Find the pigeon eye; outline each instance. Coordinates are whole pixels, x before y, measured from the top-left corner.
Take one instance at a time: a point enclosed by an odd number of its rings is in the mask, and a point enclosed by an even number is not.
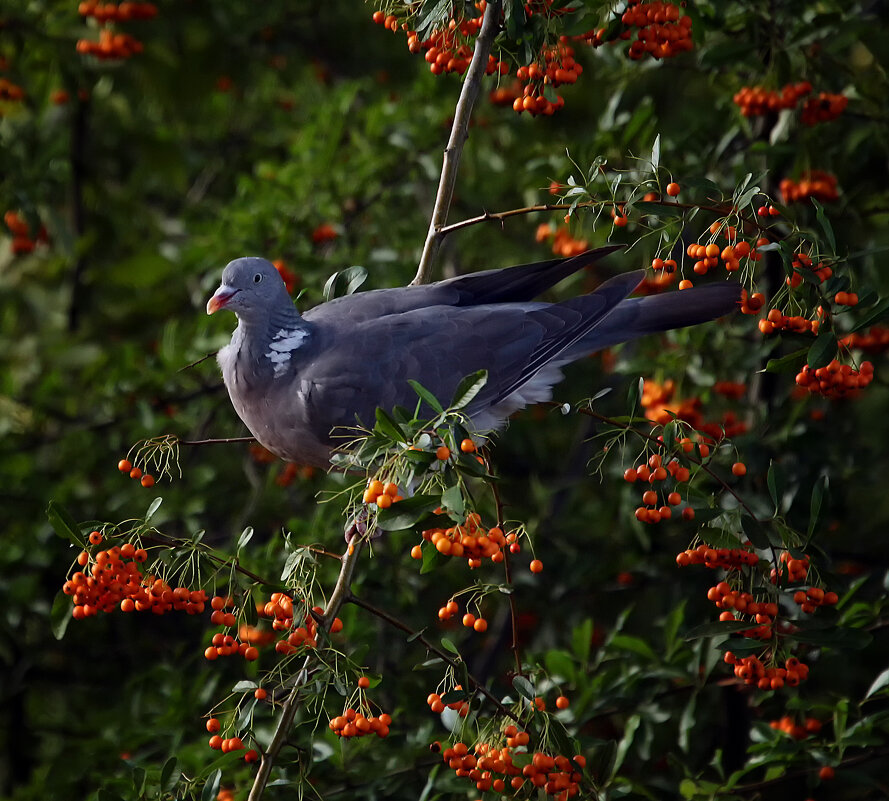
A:
[[[262,279],[262,275],[257,273],[258,274],[255,274],[253,279],[255,284],[256,283],[260,283]]]

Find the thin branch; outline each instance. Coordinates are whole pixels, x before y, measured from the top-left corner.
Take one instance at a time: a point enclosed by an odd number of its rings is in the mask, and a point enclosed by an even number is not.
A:
[[[196,440],[191,441],[178,439],[176,444],[180,445],[197,446],[211,444],[224,444],[250,442],[256,442],[255,438],[251,436],[249,437],[217,438],[212,439]]]
[[[437,656],[454,669],[459,669],[459,663],[420,633],[416,632],[409,626],[385,611],[351,593],[348,601],[378,617],[409,636],[411,640],[419,642],[429,651]],[[493,703],[502,714],[510,718],[520,725],[523,725],[520,717],[508,709],[477,679],[467,670],[467,676],[477,692]]]
[[[509,607],[512,640],[510,648],[513,652],[516,666],[516,675],[523,675],[521,658],[518,641],[518,627],[517,620],[518,614],[513,591],[507,594]],[[497,524],[502,530],[504,523],[503,505],[498,486],[496,482],[490,482],[490,487],[494,498],[497,511]],[[513,586],[512,582],[509,550],[507,547],[504,551],[504,561],[503,559],[505,581],[509,588]]]
[[[429,228],[416,275],[411,284],[418,285],[429,283],[432,270],[432,264],[442,239],[441,229],[445,224],[455,188],[459,164],[464,144],[468,138],[468,128],[473,108],[480,92],[481,82],[486,71],[492,46],[500,26],[501,0],[491,0],[486,7],[481,28],[475,43],[473,55],[464,80],[456,107],[449,140],[444,152],[441,176]]]
[[[280,716],[271,741],[262,756],[260,766],[248,797],[248,801],[259,801],[267,785],[276,759],[288,736],[298,709],[299,696],[305,685],[311,658],[309,654],[295,678],[293,687],[287,699],[282,706]],[[324,616],[319,625],[319,631],[328,632],[342,605],[350,597],[350,585],[363,543],[359,538],[353,538],[341,558],[341,568],[335,587],[327,605]]]

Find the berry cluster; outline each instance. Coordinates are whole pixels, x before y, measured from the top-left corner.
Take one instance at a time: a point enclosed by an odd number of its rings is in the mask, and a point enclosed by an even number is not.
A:
[[[813,370],[806,364],[796,377],[796,384],[814,394],[819,394],[830,399],[838,399],[856,395],[857,391],[866,387],[872,382],[874,373],[871,361],[862,362],[858,371],[847,364],[842,364],[834,358],[828,365]]]
[[[145,20],[154,18],[158,12],[157,6],[150,2],[123,2],[119,4],[111,3],[100,3],[93,0],[85,0],[79,4],[78,13],[85,18],[93,17],[100,25],[110,22],[122,22],[132,20]]]
[[[11,251],[15,255],[20,255],[31,253],[39,242],[48,242],[48,234],[42,225],[36,237],[32,238],[27,221],[19,213],[9,210],[4,215],[4,223],[12,235]]]
[[[695,548],[686,550],[679,553],[676,558],[677,565],[681,567],[690,565],[703,564],[706,568],[716,569],[720,568],[729,570],[738,569],[744,566],[754,566],[758,564],[759,558],[746,542],[742,548],[727,548],[723,547],[715,548],[709,545],[702,543]]]
[[[740,633],[746,637],[764,640],[772,639],[773,633],[772,625],[779,612],[778,605],[773,602],[757,602],[752,594],[742,591],[734,590],[728,582],[722,581],[708,590],[707,597],[712,602],[720,609],[724,610],[719,617],[719,621],[733,621],[737,619],[735,613],[752,616],[757,624],[754,628],[744,630]]]
[[[737,657],[729,650],[724,657],[725,663],[734,666],[735,676],[744,681],[745,684],[754,685],[763,690],[774,690],[781,689],[785,684],[793,688],[808,677],[809,667],[794,656],[786,659],[784,668],[774,667],[766,667],[757,656]]]
[[[643,482],[653,486],[657,483],[665,481],[668,476],[672,477],[677,485],[688,481],[690,477],[690,469],[682,465],[675,457],[664,465],[661,454],[652,454],[647,462],[625,470],[623,477],[628,483]],[[675,490],[666,494],[666,504],[659,493],[653,489],[646,489],[642,495],[642,505],[635,510],[636,519],[644,523],[654,524],[672,517],[672,507],[677,506],[682,502],[681,494]],[[688,507],[682,513],[683,520],[691,520],[694,516],[694,510]],[[682,442],[693,446],[691,440],[686,439]],[[706,445],[701,445],[702,450],[710,451]]]
[[[387,737],[392,720],[391,716],[386,713],[379,715],[367,715],[350,707],[345,709],[342,715],[332,718],[329,722],[329,728],[338,736],[346,738],[359,737],[370,734],[375,734],[381,738]]]
[[[733,97],[734,102],[741,110],[742,115],[746,117],[761,116],[782,110],[795,108],[802,97],[812,92],[812,84],[806,81],[793,84],[787,84],[780,91],[772,90],[759,86],[744,86]]]
[[[811,270],[818,279],[820,283],[823,283],[834,274],[831,267],[821,262],[813,266],[813,261],[806,253],[795,253],[791,265],[794,273],[786,279],[786,284],[792,288],[798,288],[803,282],[803,270]]]
[[[765,297],[762,293],[756,292],[749,294],[746,289],[742,289],[741,294],[740,310],[742,314],[749,315],[757,315],[765,302]]]
[[[674,273],[677,268],[677,262],[673,259],[663,259],[659,257],[655,257],[651,263],[651,269],[656,273],[662,271],[669,273]]]
[[[839,343],[842,347],[850,349],[855,348],[871,353],[880,353],[889,349],[889,328],[883,326],[875,325],[869,329],[866,333],[852,333],[842,338]]]
[[[521,96],[514,99],[513,108],[518,114],[527,111],[533,116],[539,114],[551,115],[556,110],[564,105],[564,99],[557,95],[555,103],[550,101],[543,95],[543,86],[557,87],[564,84],[574,84],[583,71],[582,66],[574,58],[575,53],[572,47],[560,41],[556,46],[544,48],[540,54],[542,61],[519,67],[516,72],[518,80],[525,84]]]
[[[91,0],[83,0],[77,10],[82,17],[95,19],[100,25],[99,40],[79,39],[75,47],[78,53],[94,56],[101,60],[124,60],[142,52],[143,46],[141,42],[129,34],[116,33],[106,26],[110,23],[119,23],[134,20],[146,20],[154,18],[158,12],[157,6],[151,2],[140,2],[102,3]]]
[[[212,735],[209,740],[209,745],[211,749],[222,751],[224,753],[243,750],[246,748],[241,738],[237,736],[229,738],[224,738],[218,734],[221,728],[221,723],[218,718],[212,717],[207,720],[206,727],[207,731]],[[259,758],[258,751],[251,749],[246,751],[244,757],[244,761],[248,763],[256,762]]]
[[[845,95],[822,92],[816,97],[809,98],[803,107],[800,118],[803,124],[811,126],[819,123],[831,121],[839,117],[848,105],[848,99]]]
[[[768,244],[769,240],[763,237],[759,238],[752,244],[745,239],[738,240],[737,230],[734,226],[726,225],[718,220],[710,225],[710,235],[715,236],[721,233],[726,241],[727,245],[721,246],[714,241],[710,241],[706,244],[694,243],[690,244],[686,250],[687,255],[696,260],[693,266],[693,271],[699,275],[706,275],[710,269],[718,266],[721,259],[727,272],[735,272],[739,270],[741,265],[741,259],[747,258],[751,261],[756,262],[761,260],[762,256],[755,248]]]
[[[436,714],[440,714],[447,708],[456,711],[461,718],[466,717],[469,712],[470,707],[468,702],[462,697],[446,704],[438,693],[432,693],[427,696],[427,704],[432,712]],[[454,691],[458,692],[462,690],[462,685],[457,684],[454,688]]]
[[[84,568],[90,567],[86,572],[77,571],[62,585],[63,593],[72,596],[73,604],[72,615],[76,620],[94,616],[100,611],[109,613],[119,606],[122,612],[149,611],[155,614],[164,614],[172,610],[185,612],[191,615],[203,613],[207,596],[205,590],[191,590],[185,587],[172,588],[162,579],[143,575],[140,566],[147,558],[147,552],[133,543],[98,551],[92,558],[87,550],[78,554],[77,563]],[[97,545],[103,542],[103,535],[97,530],[89,535],[90,544]]]
[[[498,563],[504,560],[503,550],[508,544],[512,552],[518,552],[520,547],[517,541],[517,535],[513,532],[506,536],[499,527],[484,528],[481,524],[481,519],[479,514],[474,512],[469,514],[463,524],[445,529],[439,528],[428,529],[422,532],[423,538],[431,543],[442,555],[466,558],[470,568],[480,567],[483,559],[490,558],[492,562]],[[418,559],[422,558],[421,545],[415,545],[411,551],[411,557]]]
[[[285,593],[275,592],[270,597],[270,601],[257,610],[261,617],[272,618],[272,626],[275,631],[289,632],[276,643],[275,649],[279,654],[288,655],[294,653],[298,648],[305,646],[313,648],[317,646],[317,619],[324,615],[324,609],[319,606],[313,606],[309,611],[307,602],[301,602],[305,611],[300,625],[294,627],[299,620],[295,612],[293,599]],[[335,618],[330,629],[331,634],[342,630],[343,624],[339,618]]]
[[[467,611],[462,618],[462,623],[465,627],[474,629],[477,632],[481,633],[487,630],[488,626],[488,622],[483,616],[474,614]],[[446,621],[459,613],[459,606],[456,600],[452,598],[443,606],[438,611],[439,620]]]
[[[779,558],[779,563],[784,566],[788,583],[794,583],[803,581],[807,578],[810,562],[808,555],[797,558],[787,551],[783,551]],[[772,567],[770,574],[770,582],[777,585],[779,578],[779,571]]]
[[[819,733],[823,725],[822,722],[815,718],[806,718],[803,725],[796,723],[795,719],[789,716],[783,716],[782,718],[768,722],[771,728],[783,732],[789,736],[796,740],[802,740]]]
[[[507,745],[501,748],[485,742],[476,744],[471,754],[466,743],[458,742],[442,751],[443,761],[460,777],[475,782],[476,789],[483,792],[505,793],[507,784],[514,790],[518,790],[528,784],[533,788],[538,788],[558,801],[565,801],[578,795],[582,776],[580,772],[587,762],[582,755],[576,755],[571,759],[563,755],[550,755],[536,751],[522,768],[514,762],[514,757],[527,752],[514,752],[510,740],[522,747],[530,740],[527,732],[521,732],[512,724],[505,729]]]
[[[744,397],[748,389],[746,384],[742,382],[720,381],[716,381],[713,387],[714,392],[721,395],[726,398],[732,400],[739,400]]]
[[[675,383],[671,378],[661,384],[646,378],[640,402],[647,418],[658,425],[665,425],[673,419],[677,418],[686,422],[693,428],[705,434],[714,440],[719,440],[725,437],[735,437],[748,431],[748,425],[737,418],[736,414],[731,411],[723,412],[721,422],[709,422],[704,419],[702,411],[703,403],[699,397],[695,397],[674,401]],[[687,454],[694,447],[690,440],[683,443],[683,448]]]
[[[589,249],[588,239],[577,239],[572,236],[567,225],[561,225],[555,231],[548,223],[543,223],[536,228],[535,241],[539,242],[552,241],[552,252],[558,256],[567,258],[579,255],[585,252]]]
[[[838,199],[837,179],[835,175],[821,170],[806,171],[797,182],[789,178],[783,178],[779,185],[784,202],[789,203],[805,200],[811,197],[823,202],[832,202]]]
[[[629,59],[639,60],[649,56],[656,59],[669,58],[693,49],[691,17],[683,14],[679,5],[659,0],[648,2],[641,0],[629,0],[627,9],[621,17],[621,21],[627,28],[620,36],[621,40],[632,38],[633,27],[636,29],[636,39],[631,42],[628,52]]]
[[[811,587],[807,590],[799,590],[793,595],[794,602],[800,606],[802,612],[809,614],[814,613],[817,608],[821,606],[832,606],[837,604],[839,599],[837,593],[830,591],[826,592],[822,589],[818,587]]]
[[[123,459],[118,462],[118,470],[123,473],[127,474],[131,479],[140,480],[141,485],[146,488],[152,487],[155,483],[154,477],[149,473],[144,473],[140,468],[136,467],[127,459]]]
[[[389,508],[392,504],[403,499],[399,492],[397,484],[390,482],[384,484],[380,480],[373,479],[369,483],[363,495],[363,503],[368,504],[376,504],[377,508],[384,509]]]
[[[0,77],[0,101],[10,101],[15,102],[23,100],[25,96],[24,90],[19,86],[6,78]]]
[[[259,656],[258,648],[246,641],[239,641],[231,635],[218,632],[213,635],[210,646],[205,649],[204,656],[208,661],[214,661],[220,657],[239,655],[247,661],[256,661]]]
[[[820,325],[820,320],[810,320],[801,316],[787,316],[777,309],[771,309],[765,318],[759,320],[758,325],[760,331],[766,336],[783,330],[787,330],[796,333],[811,333],[817,335]]]

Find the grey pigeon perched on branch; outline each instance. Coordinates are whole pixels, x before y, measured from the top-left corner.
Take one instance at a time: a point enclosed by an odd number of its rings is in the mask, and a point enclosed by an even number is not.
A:
[[[226,265],[220,286],[207,304],[208,315],[224,308],[235,312],[240,320],[230,343],[219,352],[218,359],[234,409],[258,441],[281,458],[308,465],[327,466],[334,442],[330,432],[357,424],[373,425],[377,406],[389,412],[397,405],[413,409],[418,399],[408,380],[416,380],[443,402],[448,402],[463,377],[482,369],[487,370],[488,382],[465,409],[477,431],[498,429],[515,410],[551,397],[552,386],[562,379],[561,367],[605,347],[647,334],[705,322],[734,310],[740,298],[740,286],[729,282],[641,298],[627,298],[644,278],[641,270],[610,278],[592,293],[557,303],[534,301],[544,290],[619,247],[605,247],[570,258],[469,274],[427,285],[360,292],[324,303],[299,315],[275,266],[260,257],[239,258]]]

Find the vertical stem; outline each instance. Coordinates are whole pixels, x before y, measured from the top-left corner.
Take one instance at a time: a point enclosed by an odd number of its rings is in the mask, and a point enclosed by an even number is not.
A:
[[[443,165],[431,220],[417,272],[411,285],[425,284],[430,281],[432,265],[442,238],[440,230],[445,224],[452,199],[463,147],[468,137],[468,127],[474,105],[479,95],[481,82],[486,70],[491,50],[500,25],[501,0],[489,0],[484,13],[482,25],[475,43],[474,52],[463,83],[457,104],[448,144],[444,152]]]
[[[248,801],[259,801],[268,783],[276,758],[287,738],[298,708],[299,695],[303,688],[308,675],[312,657],[308,655],[295,678],[290,694],[282,706],[280,716],[271,741],[262,756],[260,766],[248,797]],[[353,537],[341,559],[341,567],[335,587],[327,605],[320,628],[328,632],[333,621],[350,594],[350,586],[363,543],[358,537]]]

